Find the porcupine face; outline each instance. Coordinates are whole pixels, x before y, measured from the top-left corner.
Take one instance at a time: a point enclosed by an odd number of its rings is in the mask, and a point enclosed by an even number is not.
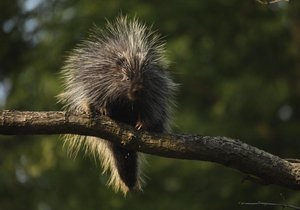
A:
[[[144,57],[143,55],[138,55],[141,53],[134,53],[134,55],[130,55],[129,57],[125,57],[125,51],[124,54],[118,55],[115,62],[116,64],[116,74],[120,74],[119,78],[118,79],[120,83],[120,88],[125,90],[124,91],[124,96],[122,96],[132,102],[136,101],[142,98],[143,94],[145,93],[143,89],[145,88],[143,83],[144,77],[147,74],[144,74],[144,67],[143,63]]]
[[[115,91],[111,93],[113,95],[118,92],[119,92],[118,96],[124,100],[126,99],[132,102],[137,102],[145,99],[150,92],[153,87],[151,87],[157,83],[151,83],[154,79],[161,76],[160,74],[163,74],[161,64],[156,61],[152,60],[151,53],[152,49],[136,49],[132,46],[128,46],[128,41],[120,40],[116,40],[121,42],[120,43],[115,50],[119,52],[118,54],[112,55],[113,59],[112,68],[112,73],[115,74]],[[127,42],[122,46],[123,42]],[[126,37],[129,39],[131,37]]]

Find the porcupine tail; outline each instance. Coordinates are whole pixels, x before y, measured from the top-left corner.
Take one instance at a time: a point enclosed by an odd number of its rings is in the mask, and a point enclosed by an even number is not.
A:
[[[96,161],[100,163],[103,169],[103,173],[108,172],[110,175],[107,184],[112,187],[116,191],[121,191],[125,195],[131,191],[141,190],[141,187],[143,182],[139,167],[140,167],[140,161],[144,158],[140,158],[137,152],[128,150],[123,148],[103,139],[95,137],[87,137],[75,135],[66,135],[64,139],[69,151],[72,156],[76,156],[80,148],[84,148],[86,154],[91,155]]]

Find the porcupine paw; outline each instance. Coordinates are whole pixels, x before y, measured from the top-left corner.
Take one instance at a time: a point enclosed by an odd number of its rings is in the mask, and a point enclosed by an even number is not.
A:
[[[137,130],[141,130],[141,129],[144,125],[145,124],[141,121],[138,121],[135,126],[135,127]]]
[[[109,115],[108,109],[104,107],[102,107],[98,109],[98,112],[101,114],[99,115],[104,115],[105,116]]]

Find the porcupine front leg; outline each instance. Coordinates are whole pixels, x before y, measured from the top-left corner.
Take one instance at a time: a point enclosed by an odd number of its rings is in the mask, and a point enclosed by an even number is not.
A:
[[[137,121],[135,125],[135,128],[138,130],[143,130],[151,132],[162,132],[166,131],[165,124],[164,120],[154,120],[145,116],[144,117],[141,113],[140,115],[139,113]]]
[[[109,108],[108,110],[107,106],[105,102],[104,104],[100,106],[90,105],[89,108],[91,112],[95,114],[99,114],[105,116],[109,116]]]
[[[162,125],[162,124],[158,122],[153,122],[152,119],[150,119],[145,116],[141,114],[138,114],[137,123],[136,121],[135,127],[137,130],[141,130],[150,131],[158,132],[161,131],[156,128],[163,126]]]
[[[100,107],[98,110],[98,111],[101,115],[108,116],[109,114],[109,112],[107,108],[105,107]]]
[[[107,103],[106,102],[96,110],[100,113],[100,114],[105,116],[109,116],[109,109],[107,107]]]

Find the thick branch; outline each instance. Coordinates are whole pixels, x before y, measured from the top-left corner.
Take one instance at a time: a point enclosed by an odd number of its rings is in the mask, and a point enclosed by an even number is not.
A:
[[[160,134],[156,133],[140,132],[127,125],[115,122],[104,116],[91,116],[88,114],[64,112],[31,112],[9,111],[0,111],[0,134],[8,135],[27,134],[74,134],[101,137],[127,148],[141,152],[156,155],[173,158],[210,161],[231,167],[239,170],[244,173],[256,176],[263,180],[269,184],[275,184],[295,189],[300,189],[300,163],[287,161],[276,156],[236,140],[225,137],[215,137],[196,135],[170,134]]]

